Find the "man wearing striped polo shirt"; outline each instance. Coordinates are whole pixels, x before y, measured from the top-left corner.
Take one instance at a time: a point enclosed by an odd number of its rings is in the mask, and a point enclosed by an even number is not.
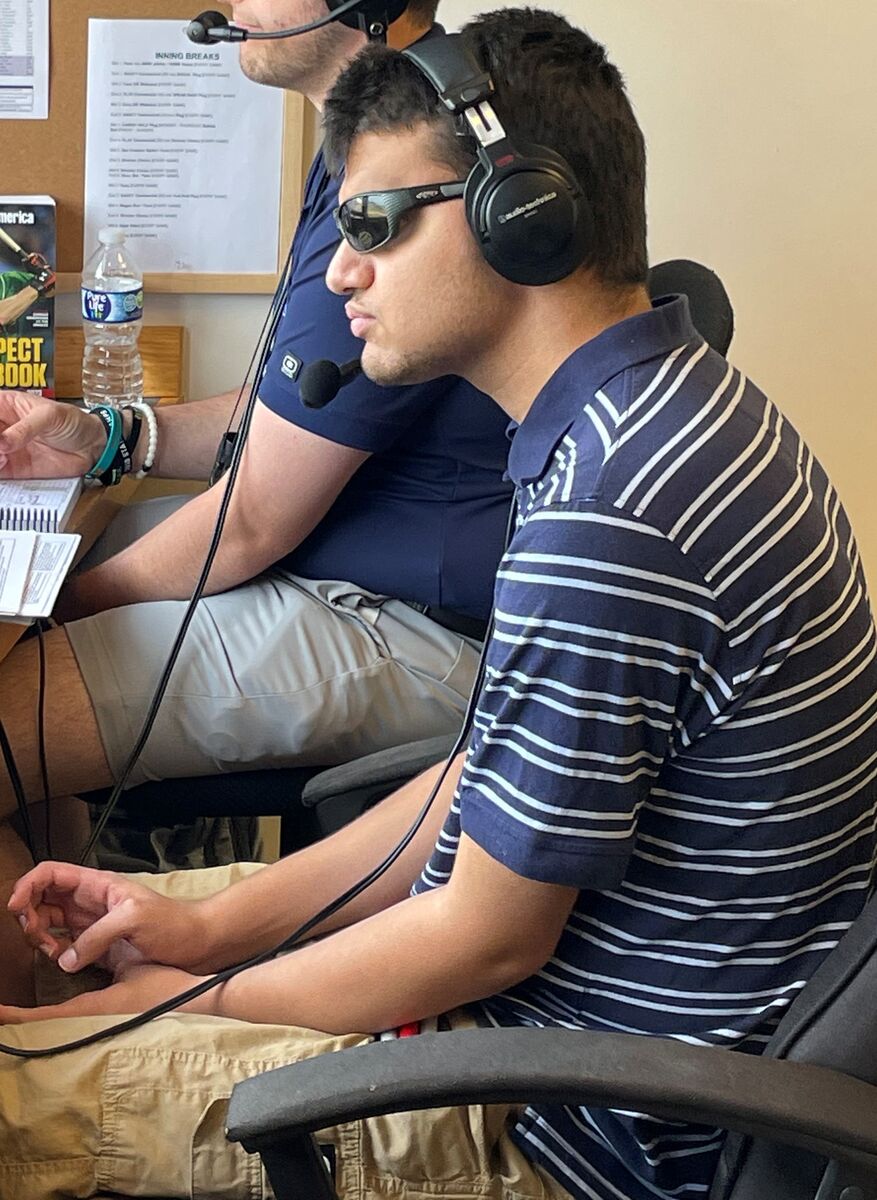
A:
[[[645,290],[644,146],[618,73],[592,39],[549,13],[514,8],[473,21],[464,36],[494,81],[496,111],[516,140],[561,154],[589,199],[595,234],[581,265],[542,287],[503,279],[481,258],[456,187],[474,158],[422,75],[400,55],[374,48],[359,57],[337,83],[327,106],[327,153],[346,165],[339,222],[345,236],[328,273],[364,343],[364,369],[380,383],[405,383],[452,371],[493,395],[517,425],[509,461],[520,517],[497,577],[495,623],[467,757],[425,823],[387,873],[297,953],[249,970],[196,1001],[174,1026],[141,1029],[116,1040],[136,1056],[139,1087],[157,1070],[164,1104],[180,1063],[202,1039],[222,1051],[225,1074],[351,1043],[288,1029],[378,1030],[468,1004],[486,1022],[638,1032],[758,1054],[792,1001],[862,908],[875,862],[875,631],[853,534],[829,479],[788,422],[755,386],[702,342],[680,297],[650,305]],[[32,941],[57,954],[48,924],[61,907],[80,935],[64,966],[77,969],[123,938],[142,954],[109,988],[48,1011],[0,1010],[8,1020],[82,1016],[52,1030],[68,1039],[110,1023],[108,1016],[175,995],[196,978],[269,946],[388,854],[417,812],[430,779],[421,778],[336,836],[194,905],[156,896],[126,879],[69,867],[42,866],[21,882],[11,902]],[[580,1200],[693,1200],[707,1196],[722,1134],[631,1113],[538,1106],[519,1114],[461,1110],[363,1122],[356,1134],[334,1131],[342,1196],[576,1197]],[[47,1117],[77,1130],[79,1162],[97,1150],[93,1126],[65,1110]],[[17,1165],[27,1138],[11,1117]],[[80,1072],[81,1050],[52,1068]],[[113,1153],[127,1143],[114,1116]],[[203,1025],[205,1013],[238,1021]],[[228,1153],[217,1136],[211,1163]]]

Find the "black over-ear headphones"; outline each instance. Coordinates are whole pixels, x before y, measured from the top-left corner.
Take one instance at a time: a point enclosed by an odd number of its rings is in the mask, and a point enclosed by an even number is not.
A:
[[[478,145],[478,159],[467,178],[464,199],[468,222],[488,264],[502,276],[518,284],[541,285],[564,279],[586,260],[594,243],[593,215],[586,195],[564,158],[546,147],[512,143],[490,101],[495,89],[488,73],[478,64],[459,34],[429,37],[403,51],[431,83],[445,107],[457,117],[464,117]]]

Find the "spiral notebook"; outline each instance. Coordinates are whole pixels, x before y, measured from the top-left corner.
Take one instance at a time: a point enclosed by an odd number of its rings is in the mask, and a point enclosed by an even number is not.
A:
[[[79,477],[43,480],[0,480],[0,530],[20,530],[44,533],[61,533],[64,529],[82,488],[82,481]]]

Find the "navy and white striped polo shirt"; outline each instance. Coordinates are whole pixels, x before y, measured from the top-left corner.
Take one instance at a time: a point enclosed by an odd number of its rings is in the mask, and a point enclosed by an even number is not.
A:
[[[821,466],[778,410],[695,333],[683,299],[671,299],[610,329],[572,354],[540,393],[513,440],[509,470],[518,487],[521,519],[496,580],[496,621],[468,759],[451,813],[415,892],[442,885],[449,877],[461,828],[489,854],[523,876],[582,889],[553,957],[535,976],[483,1004],[493,1022],[637,1032],[759,1053],[788,1006],[861,909],[874,862],[877,686],[875,631],[856,545],[845,513]],[[515,1130],[523,1149],[576,1196],[590,1200],[687,1200],[706,1196],[722,1140],[719,1132],[629,1113],[563,1108],[529,1108]]]

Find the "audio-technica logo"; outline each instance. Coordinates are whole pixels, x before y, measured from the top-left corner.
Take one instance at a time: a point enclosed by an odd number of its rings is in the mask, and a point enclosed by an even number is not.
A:
[[[522,216],[529,217],[536,210],[546,203],[556,199],[557,195],[557,191],[547,192],[529,202],[519,206],[504,214],[499,215],[498,220],[500,224],[504,224],[518,217]]]

